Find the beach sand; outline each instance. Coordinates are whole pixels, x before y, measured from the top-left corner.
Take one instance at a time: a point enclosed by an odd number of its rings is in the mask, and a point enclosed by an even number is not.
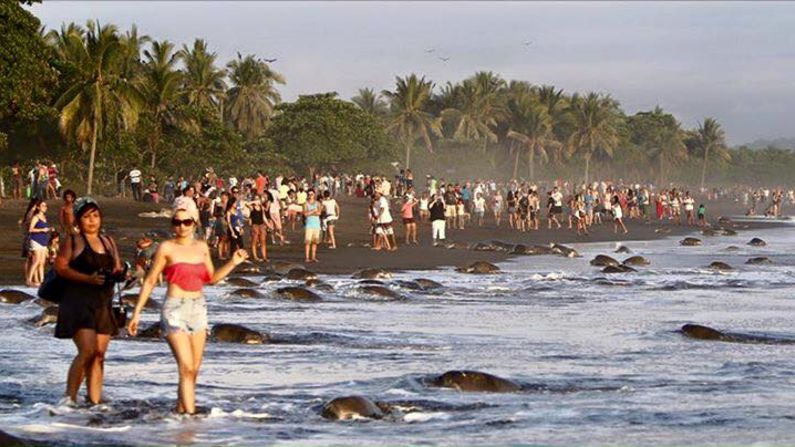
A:
[[[392,252],[375,251],[361,246],[370,241],[369,224],[366,218],[368,200],[352,197],[340,197],[341,216],[337,226],[337,250],[331,250],[323,246],[318,251],[319,262],[307,267],[317,273],[349,274],[360,269],[378,267],[391,270],[415,270],[431,269],[443,266],[455,266],[478,260],[497,262],[507,259],[510,255],[504,252],[484,252],[469,250],[432,247],[430,224],[419,224],[418,233],[420,244],[416,246],[403,246],[403,224],[396,221],[395,227],[400,249]],[[479,228],[471,224],[464,230],[447,230],[447,241],[470,243],[495,240],[528,245],[538,244],[649,240],[698,232],[698,228],[674,225],[654,220],[649,223],[638,220],[626,220],[629,234],[614,234],[612,223],[593,226],[589,236],[578,236],[568,228],[546,230],[546,221],[542,219],[542,230],[523,233],[509,230],[505,218],[500,228],[496,228],[491,217],[486,217],[484,227]],[[106,231],[116,239],[125,258],[131,261],[135,250],[135,241],[146,232],[154,229],[169,230],[168,218],[139,218],[139,212],[158,211],[165,205],[137,202],[126,199],[100,198]],[[0,207],[0,281],[4,284],[23,284],[23,260],[20,256],[22,235],[17,223],[28,202],[7,200]],[[268,245],[270,260],[303,263],[303,230],[298,224],[293,232],[288,223],[285,227],[291,244],[283,246]],[[708,219],[715,224],[719,216],[739,215],[743,212],[741,204],[726,200],[707,202]],[[749,223],[735,229],[739,232],[735,245],[745,244],[753,235],[753,228],[776,226],[775,221]],[[48,215],[50,222],[56,222],[61,201],[51,201]],[[669,234],[654,231],[661,227],[670,228]],[[392,207],[394,216],[398,216],[396,203]],[[247,233],[244,238],[249,242]]]

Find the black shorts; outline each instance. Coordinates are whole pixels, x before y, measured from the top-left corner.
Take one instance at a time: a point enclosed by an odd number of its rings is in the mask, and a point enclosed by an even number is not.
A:
[[[405,225],[410,224],[416,223],[414,218],[403,218],[403,222]]]
[[[561,206],[553,206],[551,209],[551,214],[562,214],[563,211]]]

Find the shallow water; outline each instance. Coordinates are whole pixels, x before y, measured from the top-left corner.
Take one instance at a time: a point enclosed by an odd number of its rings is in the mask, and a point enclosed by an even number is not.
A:
[[[13,434],[60,443],[152,445],[375,444],[583,444],[793,444],[795,436],[791,426],[795,413],[795,345],[742,344],[689,340],[675,332],[687,321],[725,330],[794,337],[795,235],[790,228],[742,233],[734,237],[703,237],[703,247],[679,247],[676,239],[626,244],[653,262],[636,273],[605,275],[587,262],[600,252],[622,260],[630,255],[613,254],[614,243],[575,245],[584,256],[576,259],[548,256],[518,258],[503,264],[503,275],[467,276],[450,271],[398,273],[393,280],[423,277],[441,281],[447,288],[438,292],[419,292],[392,286],[407,298],[395,302],[371,298],[358,293],[355,281],[344,277],[323,278],[336,287],[321,303],[303,304],[270,299],[229,298],[230,285],[209,290],[210,323],[233,322],[272,334],[276,343],[265,345],[208,344],[197,395],[206,415],[191,420],[171,414],[176,386],[176,368],[164,342],[129,339],[113,340],[107,360],[105,392],[108,404],[74,409],[57,405],[63,391],[65,371],[75,352],[70,342],[52,339],[51,328],[34,328],[24,322],[41,311],[34,303],[0,306],[0,428]],[[510,394],[466,393],[428,387],[424,380],[450,369],[476,369],[508,377],[526,385],[525,392]],[[386,420],[331,422],[320,418],[320,406],[336,396],[359,394],[403,406]],[[727,262],[738,270],[719,274],[705,267],[715,260]],[[744,265],[747,257],[770,256],[774,265]],[[744,244],[754,235],[766,239],[769,245],[758,249]],[[285,285],[287,281],[262,285],[264,293]],[[738,252],[722,251],[731,244],[740,247]],[[149,312],[144,325],[158,318]]]

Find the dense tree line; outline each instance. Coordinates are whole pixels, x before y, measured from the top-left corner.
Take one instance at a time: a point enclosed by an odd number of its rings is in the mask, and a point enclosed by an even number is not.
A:
[[[627,115],[611,95],[594,92],[569,94],[555,87],[505,79],[492,72],[479,72],[459,82],[439,86],[416,73],[397,78],[393,88],[379,92],[365,87],[348,102],[331,93],[303,96],[293,102],[283,103],[278,88],[286,82],[285,77],[255,55],[240,55],[224,65],[201,38],[181,47],[143,35],[134,27],[123,32],[110,23],[65,24],[58,30],[45,31],[19,0],[2,0],[0,7],[0,146],[6,163],[36,157],[55,159],[69,180],[110,190],[133,164],[157,175],[192,174],[210,165],[221,173],[260,169],[305,173],[321,169],[377,169],[386,173],[394,159],[418,172],[459,178],[489,176],[535,180],[557,178],[577,180],[608,177],[634,181],[709,183],[722,182],[764,183],[795,181],[795,156],[791,150],[727,148],[722,127],[714,118],[705,118],[695,129],[688,129],[662,108]]]

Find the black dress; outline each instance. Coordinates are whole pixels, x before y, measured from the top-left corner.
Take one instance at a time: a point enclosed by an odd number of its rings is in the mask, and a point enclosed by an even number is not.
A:
[[[58,318],[54,337],[61,338],[73,338],[79,329],[93,329],[97,334],[118,335],[118,326],[112,313],[113,285],[109,284],[100,286],[79,282],[65,280],[64,290],[59,308]],[[101,270],[109,272],[115,268],[115,261],[110,249],[105,243],[102,237],[99,237],[105,249],[105,254],[98,253],[93,250],[83,234],[81,234],[85,246],[81,253],[69,263],[69,267],[81,273],[90,275]]]

